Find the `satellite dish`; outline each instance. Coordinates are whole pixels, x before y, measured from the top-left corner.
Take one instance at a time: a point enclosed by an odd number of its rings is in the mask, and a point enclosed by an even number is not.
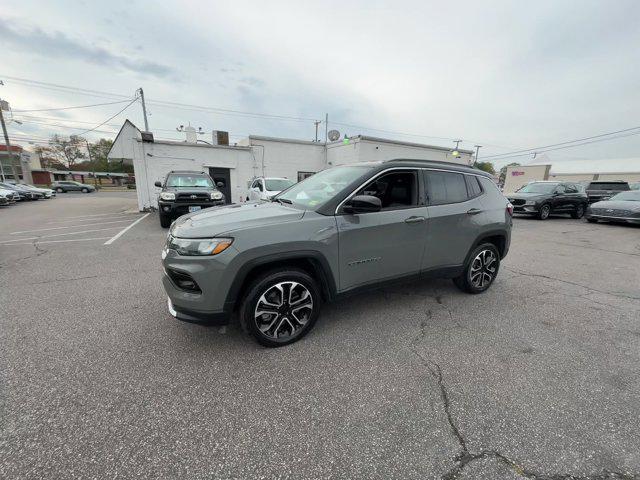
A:
[[[337,130],[332,130],[328,132],[328,139],[331,141],[337,141],[340,137],[340,132]]]

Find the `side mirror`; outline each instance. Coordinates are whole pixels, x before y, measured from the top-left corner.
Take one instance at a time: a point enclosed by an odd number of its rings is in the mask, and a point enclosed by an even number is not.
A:
[[[159,181],[157,181],[154,183],[155,187],[163,188],[162,187],[162,183]]]
[[[357,195],[344,205],[343,210],[346,213],[353,214],[377,212],[381,210],[382,206],[381,201],[378,197],[367,195]]]
[[[216,183],[217,187],[221,188],[224,187],[224,183],[220,181]]]

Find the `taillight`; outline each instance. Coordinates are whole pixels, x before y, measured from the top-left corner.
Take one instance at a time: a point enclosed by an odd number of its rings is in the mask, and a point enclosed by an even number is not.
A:
[[[512,216],[513,216],[513,213],[514,209],[513,205],[509,202],[506,207],[506,209],[509,215]]]

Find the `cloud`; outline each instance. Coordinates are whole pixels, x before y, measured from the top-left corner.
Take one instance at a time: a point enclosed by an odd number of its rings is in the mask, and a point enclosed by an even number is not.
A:
[[[162,64],[142,59],[129,57],[115,53],[104,48],[89,45],[68,36],[61,32],[48,33],[38,28],[30,29],[20,29],[9,27],[6,19],[0,19],[0,38],[12,44],[16,48],[31,53],[37,52],[40,56],[51,57],[57,57],[66,59],[73,58],[98,65],[114,67],[141,74],[162,78],[173,76],[176,72],[171,68]]]

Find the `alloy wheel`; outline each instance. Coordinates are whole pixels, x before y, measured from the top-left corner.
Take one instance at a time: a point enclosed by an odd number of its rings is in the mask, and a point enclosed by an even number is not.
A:
[[[541,219],[547,219],[550,213],[550,208],[548,205],[544,205],[541,209],[540,214]]]
[[[299,335],[311,317],[314,305],[312,294],[305,286],[298,282],[292,281],[284,281],[268,287],[258,300],[254,312],[254,321],[259,331],[268,338],[283,341]]]
[[[494,252],[488,249],[486,250],[482,250],[474,259],[471,265],[470,274],[470,280],[474,288],[482,289],[489,285],[495,277],[497,264],[497,258]]]

